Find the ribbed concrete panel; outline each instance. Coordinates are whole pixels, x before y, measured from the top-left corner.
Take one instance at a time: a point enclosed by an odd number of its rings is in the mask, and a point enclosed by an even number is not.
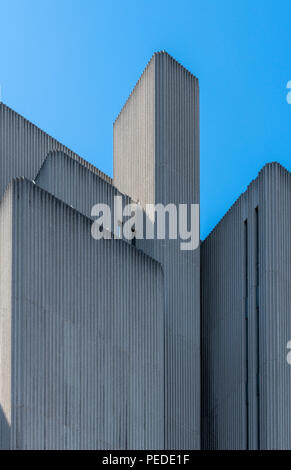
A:
[[[47,154],[51,150],[62,150],[73,158],[80,162],[92,171],[97,174],[108,182],[112,182],[110,178],[92,165],[87,162],[24,118],[2,103],[0,103],[0,199],[1,199],[8,184],[14,177],[23,176],[30,179],[34,179]]]
[[[11,409],[11,380],[9,380],[11,368],[11,309],[12,287],[11,283],[12,279],[12,216],[11,193],[8,193],[0,205],[0,449],[9,449],[10,441]]]
[[[199,98],[198,81],[193,75],[166,53],[162,52],[154,55],[114,125],[114,183],[120,190],[141,203],[144,208],[149,203],[177,204],[182,203],[188,204],[199,203]],[[167,449],[196,449],[200,447],[200,280],[199,249],[193,252],[181,252],[179,240],[145,241],[136,240],[136,245],[162,263],[165,279],[165,303],[166,307],[165,330],[165,375],[166,392],[165,427],[166,431],[165,440]],[[151,171],[145,171],[146,164],[150,166]],[[154,171],[151,170],[154,159]]]
[[[262,449],[291,449],[291,366],[286,362],[287,351],[286,346],[291,337],[291,300],[290,296],[291,288],[291,230],[291,174],[278,164],[273,164],[266,167],[263,172],[260,194],[265,200],[259,224],[262,229],[262,239],[259,238],[261,256],[264,261],[263,269],[260,273],[259,293],[260,317],[260,402],[261,419],[260,440]]]
[[[4,379],[12,381],[12,422],[10,448],[15,449],[156,449],[164,447],[164,410],[163,275],[159,264],[122,240],[93,240],[91,236],[91,221],[33,183],[22,179],[14,181],[6,194],[12,199],[13,219],[12,307],[6,314],[12,323],[12,366],[10,376],[6,370]],[[11,211],[11,203],[7,218]]]
[[[153,56],[145,70],[116,120],[114,124],[114,139],[113,143],[114,153],[114,184],[121,192],[130,196],[136,201],[140,202],[143,208],[149,203],[155,204],[155,90],[155,56]]]
[[[244,242],[244,220],[241,201],[238,201],[231,214],[227,214],[215,230],[201,246],[201,294],[202,348],[201,352],[202,364],[202,446],[207,449],[235,449],[246,448],[246,409],[245,405],[246,373],[245,348],[245,327]]]
[[[286,346],[291,336],[290,298],[291,268],[290,232],[291,224],[291,175],[277,163],[266,165],[247,190],[232,207],[202,245],[201,253],[202,291],[202,441],[204,449],[291,449],[291,403],[290,398],[291,368],[286,361],[287,351]]]
[[[38,185],[77,210],[88,217],[91,217],[92,207],[96,204],[107,204],[112,210],[112,216],[111,227],[113,232],[113,218],[114,198],[119,196],[121,199],[122,210],[126,204],[133,202],[128,196],[124,195],[114,186],[92,171],[82,164],[61,151],[51,151],[47,156],[35,180]]]

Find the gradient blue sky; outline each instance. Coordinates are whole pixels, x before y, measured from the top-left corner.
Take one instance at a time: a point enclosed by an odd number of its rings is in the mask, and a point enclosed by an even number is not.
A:
[[[87,0],[0,0],[0,79],[3,101],[108,174],[112,176],[112,124],[127,97],[154,51],[165,49],[200,79],[201,129],[201,238],[206,236],[265,163],[277,160],[291,171],[291,105],[286,104],[287,83],[291,78],[291,0],[285,0]]]

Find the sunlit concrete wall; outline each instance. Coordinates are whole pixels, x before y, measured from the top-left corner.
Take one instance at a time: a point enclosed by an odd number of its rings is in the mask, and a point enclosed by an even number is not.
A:
[[[1,260],[1,273],[0,292],[6,292],[6,296],[1,297],[1,338],[6,338],[0,349],[0,405],[10,426],[7,432],[7,423],[1,419],[1,436],[5,426],[6,437],[1,445],[15,449],[162,449],[164,445],[164,309],[163,276],[160,264],[122,240],[95,240],[90,236],[92,221],[28,180],[18,179],[11,184],[0,206],[1,236],[0,253],[6,253]]]
[[[199,95],[198,80],[187,70],[164,51],[153,56],[114,124],[114,185],[120,190],[139,202],[145,210],[148,203],[200,204],[199,174]],[[165,444],[167,449],[198,449],[200,445],[200,275],[199,248],[194,251],[180,251],[180,240],[158,240],[154,243],[136,240],[136,245],[162,263],[165,279],[165,399],[166,404],[165,425]],[[149,219],[153,215],[148,213]]]
[[[48,191],[52,194],[80,212],[93,220],[97,218],[91,216],[93,206],[97,204],[106,204],[111,210],[110,227],[105,227],[112,232],[114,231],[114,217],[116,214],[116,221],[122,221],[122,211],[126,205],[132,203],[132,200],[127,196],[121,193],[116,187],[75,159],[61,151],[51,151],[47,156],[35,179],[37,185]],[[114,213],[116,201],[119,197],[120,211],[116,210],[117,214]],[[119,235],[122,236],[121,230]]]

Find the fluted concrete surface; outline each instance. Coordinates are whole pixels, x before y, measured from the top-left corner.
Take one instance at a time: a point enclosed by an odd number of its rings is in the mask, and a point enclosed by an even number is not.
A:
[[[291,337],[290,295],[291,285],[291,251],[290,247],[291,207],[291,174],[276,162],[265,166],[246,191],[231,208],[203,243],[201,250],[202,288],[202,440],[204,449],[291,449],[291,403],[290,398],[291,368],[287,361],[287,343]]]
[[[122,240],[95,240],[90,236],[92,221],[28,180],[18,179],[11,184],[0,206],[1,230],[1,263],[5,263],[5,271],[1,271],[0,291],[7,294],[1,298],[1,337],[7,339],[0,349],[1,405],[10,425],[10,449],[160,449],[164,447],[164,354],[163,331],[164,313],[163,276],[160,264]],[[1,419],[1,435],[5,424]],[[2,443],[7,445],[7,435]]]
[[[199,175],[199,95],[198,80],[187,70],[165,52],[155,53],[114,124],[114,185],[120,190],[139,202],[145,208],[148,203],[199,204],[200,200]],[[200,271],[199,248],[192,252],[180,251],[180,240],[158,240],[154,242],[137,240],[136,245],[162,263],[165,279],[165,385],[165,443],[167,449],[198,449],[200,445]],[[147,213],[151,221],[153,214]]]
[[[0,199],[1,199],[7,186],[13,178],[23,176],[33,180],[49,151],[54,150],[62,150],[76,160],[80,162],[92,171],[97,174],[108,182],[112,182],[110,177],[106,175],[89,163],[70,150],[23,117],[4,104],[0,102]]]

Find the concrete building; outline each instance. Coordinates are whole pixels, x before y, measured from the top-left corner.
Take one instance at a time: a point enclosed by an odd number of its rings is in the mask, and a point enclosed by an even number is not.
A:
[[[291,339],[290,293],[291,253],[290,237],[291,219],[291,174],[277,163],[267,164],[199,248],[192,251],[180,251],[180,239],[146,240],[135,237],[133,241],[117,238],[115,225],[97,227],[108,237],[97,241],[92,236],[92,207],[99,202],[114,209],[116,196],[121,199],[121,209],[133,201],[142,208],[144,218],[155,226],[155,213],[147,204],[199,204],[199,89],[197,79],[166,52],[153,55],[114,124],[114,179],[110,178],[0,102],[0,449],[199,449],[201,442],[204,449],[291,449],[291,369],[287,361],[287,344]]]
[[[1,203],[0,284],[1,339],[0,358],[0,399],[2,411],[1,446],[13,449],[117,449],[164,448],[164,411],[163,329],[164,317],[163,275],[160,264],[122,240],[94,240],[91,236],[92,221],[27,179],[16,179],[10,184]]]
[[[200,277],[199,252],[181,252],[176,241],[136,241],[135,246],[121,239],[94,240],[90,232],[92,225],[91,210],[93,205],[100,202],[112,207],[114,196],[121,196],[122,206],[133,200],[144,207],[147,202],[199,203],[199,163],[198,84],[194,77],[165,52],[154,55],[138,84],[114,125],[114,181],[4,105],[0,103],[0,227],[0,447],[15,449],[188,449],[200,447]],[[135,128],[131,112],[135,113]]]
[[[146,210],[146,204],[200,204],[199,137],[199,93],[198,80],[188,71],[166,53],[162,52],[153,56],[114,124],[114,185],[122,192],[127,194],[142,205]],[[166,387],[165,404],[166,449],[196,449],[200,447],[200,256],[199,249],[189,252],[180,250],[179,240],[156,241],[152,243],[137,240],[137,246],[160,262],[163,268],[165,279],[165,380]],[[148,217],[153,220],[153,214],[147,213]]]
[[[291,174],[277,163],[272,163],[265,166],[246,191],[231,208],[201,246],[202,322],[202,442],[203,449],[291,449],[291,402],[290,398],[291,368],[287,361],[287,344],[291,337],[290,295],[291,287],[291,247],[290,243],[291,211]]]

